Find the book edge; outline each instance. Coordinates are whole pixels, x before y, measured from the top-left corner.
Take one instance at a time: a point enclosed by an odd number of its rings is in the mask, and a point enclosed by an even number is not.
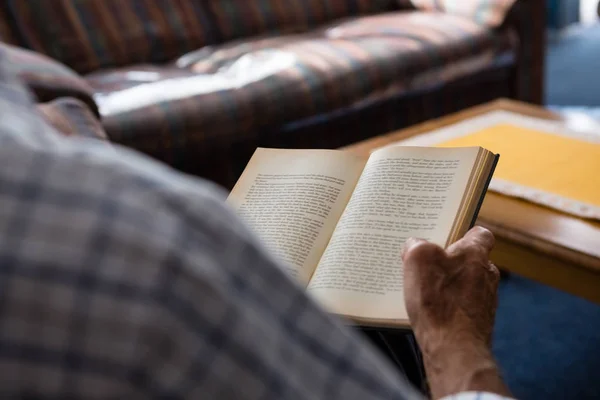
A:
[[[498,154],[494,154],[494,160],[489,174],[487,178],[479,199],[478,203],[474,212],[473,217],[469,225],[469,229],[473,228],[478,218],[479,213],[484,201],[490,184],[494,174],[496,168],[499,161],[500,155]]]

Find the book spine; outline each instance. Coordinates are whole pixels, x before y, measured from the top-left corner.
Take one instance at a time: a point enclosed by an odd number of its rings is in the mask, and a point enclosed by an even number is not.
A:
[[[469,226],[471,229],[475,224],[480,210],[484,200],[490,183],[493,176],[500,157],[499,154],[496,154],[494,160],[491,170],[484,187],[482,192],[478,203],[474,213],[473,218]]]

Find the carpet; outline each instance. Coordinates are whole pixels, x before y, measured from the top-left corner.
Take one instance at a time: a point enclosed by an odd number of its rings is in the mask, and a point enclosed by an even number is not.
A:
[[[493,350],[502,371],[505,381],[515,396],[520,400],[539,399],[600,399],[600,306],[563,292],[515,275],[511,275],[501,281],[499,293],[499,304],[494,335]]]
[[[577,106],[600,107],[600,23],[590,26],[570,28],[565,32],[552,38],[548,44],[546,63],[546,104],[557,106]]]

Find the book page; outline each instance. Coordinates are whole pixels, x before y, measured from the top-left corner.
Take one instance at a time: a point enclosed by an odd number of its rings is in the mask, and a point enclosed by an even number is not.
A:
[[[478,148],[451,149],[408,147],[390,147],[373,152],[308,287],[309,292],[333,312],[354,317],[376,319],[407,319],[404,302],[401,248],[408,237],[416,237],[426,239],[440,245],[445,246],[477,158]]]
[[[240,215],[257,234],[276,257],[283,262],[289,273],[303,285],[307,284],[319,261],[365,165],[365,160],[345,152],[332,150],[298,150],[266,149],[258,148],[228,199]]]

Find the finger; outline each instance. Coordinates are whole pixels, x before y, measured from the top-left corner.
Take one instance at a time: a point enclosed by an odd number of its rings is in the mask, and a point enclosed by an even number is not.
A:
[[[406,255],[410,249],[416,246],[420,243],[425,241],[425,240],[417,238],[411,237],[406,240],[402,248],[401,252],[401,256],[404,262],[404,260]]]
[[[418,239],[412,239],[407,242],[404,248],[403,255],[404,295],[406,303],[410,304],[412,300],[420,298],[420,293],[425,283],[430,283],[435,281],[431,276],[439,276],[446,263],[446,256],[444,250],[440,247],[427,241]]]
[[[489,261],[487,265],[487,268],[490,272],[495,278],[497,280],[501,279],[500,278],[500,271],[496,265],[490,261]]]
[[[418,267],[439,264],[445,256],[445,254],[442,248],[434,244],[422,239],[408,239],[403,249],[402,256],[405,268]]]
[[[495,264],[490,261],[488,261],[488,263],[486,265],[486,269],[487,269],[491,272],[495,272],[493,273],[499,272],[498,268],[495,265]]]
[[[489,252],[493,249],[495,242],[495,238],[492,232],[485,228],[480,226],[475,226],[465,235],[464,239],[471,242],[479,245]]]
[[[469,231],[463,238],[449,246],[447,250],[448,254],[452,256],[455,256],[470,248],[478,248],[482,250],[487,254],[489,254],[493,248],[495,241],[494,235],[487,229],[479,226],[476,226]]]

